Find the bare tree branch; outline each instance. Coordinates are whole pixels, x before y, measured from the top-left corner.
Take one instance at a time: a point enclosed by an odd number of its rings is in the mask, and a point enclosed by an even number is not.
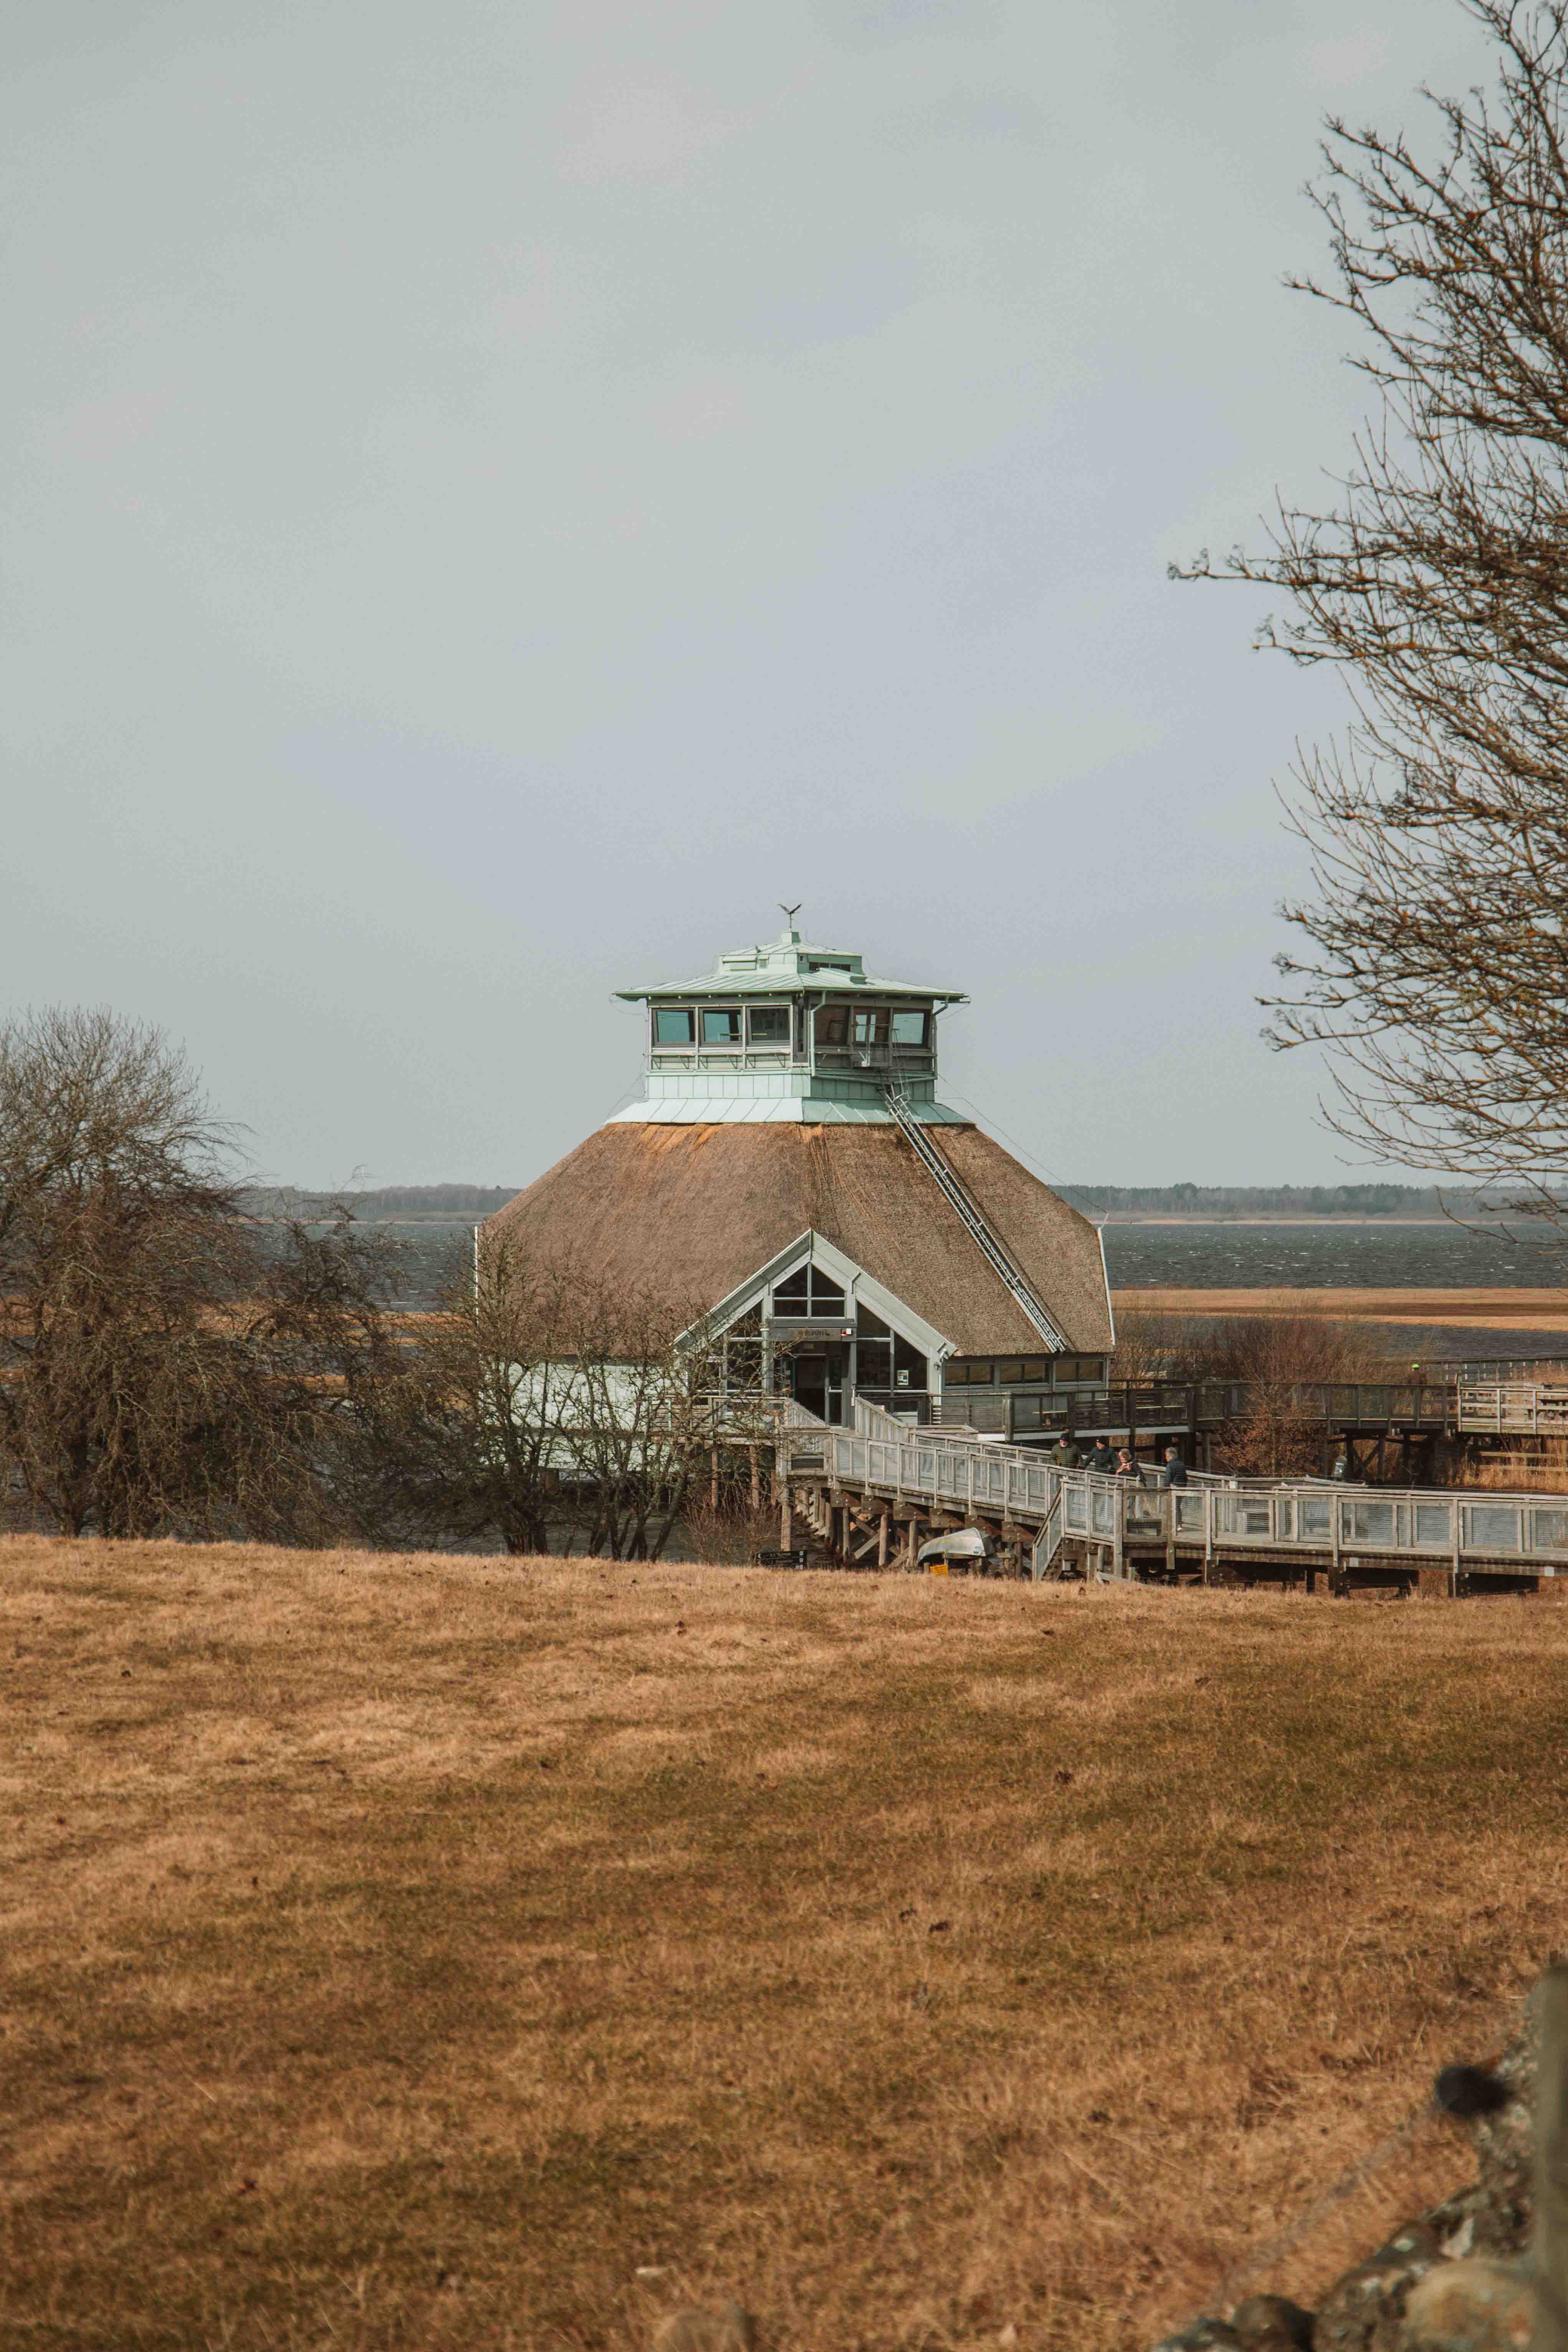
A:
[[[1328,233],[1331,271],[1300,289],[1352,317],[1362,339],[1355,359],[1379,402],[1327,512],[1280,504],[1263,555],[1237,551],[1218,567],[1204,553],[1176,576],[1242,580],[1283,591],[1290,614],[1261,625],[1258,643],[1345,670],[1356,712],[1345,740],[1298,755],[1289,820],[1312,856],[1313,892],[1280,909],[1299,942],[1277,960],[1284,987],[1268,1003],[1274,1045],[1326,1048],[1331,1076],[1330,1125],[1381,1159],[1516,1183],[1543,1213],[1554,1214],[1568,1155],[1568,162],[1563,136],[1568,5],[1462,0],[1496,45],[1496,90],[1431,100],[1441,135],[1429,157],[1405,137],[1330,121],[1314,199]]]

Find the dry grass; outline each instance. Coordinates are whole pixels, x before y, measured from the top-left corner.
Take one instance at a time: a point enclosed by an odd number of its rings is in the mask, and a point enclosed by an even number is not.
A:
[[[775,2347],[979,2345],[1013,2324],[1024,2347],[1127,2346],[1208,2298],[1224,2266],[1290,2217],[1403,2114],[1442,2061],[1483,2053],[1514,1996],[1568,1925],[1568,1756],[1561,1737],[1568,1612],[1517,1601],[1389,1605],[682,1569],[53,1543],[5,1543],[6,2259],[0,2333],[6,2346],[132,2347],[639,2346],[671,2303],[732,2293],[759,2309]],[[1436,2123],[1267,2283],[1307,2296],[1352,2252],[1468,2173],[1468,2147]]]

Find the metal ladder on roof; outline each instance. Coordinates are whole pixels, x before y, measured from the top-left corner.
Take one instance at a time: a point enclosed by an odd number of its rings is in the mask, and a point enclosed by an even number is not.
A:
[[[894,1080],[886,1086],[886,1098],[893,1118],[996,1275],[1052,1354],[1067,1352],[1068,1343],[1034,1294],[955,1173],[914,1114],[903,1087]]]

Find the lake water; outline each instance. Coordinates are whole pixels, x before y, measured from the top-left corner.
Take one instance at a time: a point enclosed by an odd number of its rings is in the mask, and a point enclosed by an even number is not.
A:
[[[1113,1288],[1172,1286],[1200,1288],[1318,1287],[1568,1287],[1568,1242],[1557,1252],[1447,1223],[1106,1224],[1106,1257]],[[410,1303],[426,1303],[439,1284],[444,1267],[466,1262],[471,1248],[472,1221],[454,1217],[450,1223],[424,1221],[375,1227],[405,1246],[406,1291]]]
[[[1103,1231],[1112,1287],[1173,1286],[1205,1288],[1436,1287],[1553,1287],[1568,1286],[1568,1246],[1553,1250],[1446,1223],[1390,1223],[1363,1224],[1107,1224]]]

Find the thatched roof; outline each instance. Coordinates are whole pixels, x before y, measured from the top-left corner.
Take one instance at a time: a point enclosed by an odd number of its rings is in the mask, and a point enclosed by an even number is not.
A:
[[[952,1341],[960,1354],[1039,1352],[1039,1338],[896,1127],[700,1126],[620,1123],[604,1126],[489,1220],[483,1230],[537,1262],[576,1262],[658,1296],[677,1311],[718,1303],[808,1228],[822,1234]],[[994,1233],[1075,1350],[1102,1353],[1111,1346],[1110,1320],[1096,1229],[977,1128],[943,1127],[939,1144]]]

